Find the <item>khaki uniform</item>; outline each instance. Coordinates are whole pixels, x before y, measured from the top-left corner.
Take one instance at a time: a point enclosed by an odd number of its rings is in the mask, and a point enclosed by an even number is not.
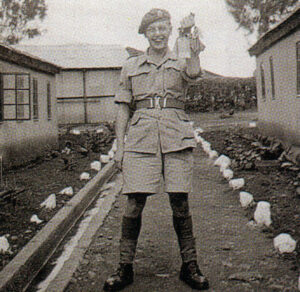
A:
[[[159,189],[161,174],[164,178],[166,192],[190,192],[193,162],[192,157],[192,150],[196,145],[193,129],[184,110],[173,108],[157,108],[149,109],[144,108],[136,110],[130,122],[125,148],[123,163],[123,172],[124,180],[123,193],[156,193]],[[186,65],[184,61],[178,59],[174,53],[169,50],[164,58],[159,64],[155,63],[147,53],[139,56],[130,58],[124,65],[121,73],[119,89],[116,94],[115,103],[131,103],[149,98],[157,97],[184,101],[188,82],[197,81],[188,77],[186,73]]]

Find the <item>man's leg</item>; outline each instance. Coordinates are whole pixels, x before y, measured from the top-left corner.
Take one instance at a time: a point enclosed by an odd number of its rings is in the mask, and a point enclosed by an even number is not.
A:
[[[169,197],[170,203],[173,213],[173,223],[175,231],[177,235],[183,264],[182,265],[180,275],[180,279],[187,283],[191,287],[195,289],[201,290],[208,289],[209,285],[208,280],[204,277],[199,268],[197,264],[197,255],[194,235],[193,234],[193,229],[192,218],[189,211],[188,197],[188,193],[169,193]]]
[[[142,212],[145,205],[147,199],[146,195],[140,194],[133,194],[128,196],[127,203],[124,215],[122,219],[122,231],[120,243],[120,263],[128,264],[132,264],[134,259],[136,248],[137,243],[141,227],[142,217]]]
[[[193,235],[192,222],[192,218],[189,211],[188,194],[184,193],[169,193],[169,199],[170,203],[173,213],[173,222],[174,228],[178,238],[182,260],[184,263],[188,263],[188,262],[197,260],[197,254],[195,246],[195,239]]]
[[[122,289],[133,282],[133,268],[132,266],[135,255],[137,243],[141,227],[142,212],[146,202],[147,195],[143,194],[129,194],[125,211],[122,221],[120,245],[120,256],[119,267],[116,272],[107,279],[104,285],[104,291],[117,291]]]

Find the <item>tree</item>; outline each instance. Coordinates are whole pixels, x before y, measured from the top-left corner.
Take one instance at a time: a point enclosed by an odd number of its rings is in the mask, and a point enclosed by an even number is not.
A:
[[[239,28],[242,27],[251,34],[255,33],[258,37],[269,30],[273,25],[281,20],[291,12],[297,5],[299,0],[225,0],[229,11],[232,15],[237,23],[239,24]]]
[[[26,37],[31,38],[41,34],[41,31],[38,26],[39,21],[43,20],[46,15],[47,8],[44,0],[1,0],[0,9],[0,40],[2,43],[11,45],[16,44]]]

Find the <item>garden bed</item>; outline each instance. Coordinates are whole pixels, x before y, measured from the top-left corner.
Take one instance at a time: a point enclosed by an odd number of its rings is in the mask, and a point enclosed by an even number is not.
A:
[[[281,233],[289,233],[298,243],[295,253],[283,255],[293,261],[295,270],[300,268],[300,196],[298,192],[300,183],[300,172],[298,167],[280,159],[282,158],[280,147],[275,140],[273,144],[267,143],[265,138],[266,145],[261,145],[259,149],[257,147],[262,139],[256,128],[252,129],[247,129],[242,129],[206,132],[201,135],[204,139],[211,143],[211,148],[215,150],[220,154],[224,154],[230,157],[233,163],[231,167],[234,172],[234,178],[244,178],[246,183],[243,189],[253,195],[255,202],[266,201],[271,204],[272,223],[270,227],[262,230],[268,237],[273,238]],[[244,211],[249,220],[253,220],[255,208],[254,206]],[[274,152],[266,151],[273,148]],[[239,198],[237,192],[237,199]],[[289,165],[289,167],[284,166]]]
[[[106,125],[96,127],[84,128],[79,129],[73,133],[70,128],[64,128],[60,129],[59,142],[59,149],[51,151],[47,155],[16,169],[12,169],[4,171],[2,190],[13,190],[12,195],[5,197],[0,201],[1,205],[0,214],[0,236],[5,235],[10,244],[10,253],[0,255],[0,271],[27,243],[57,212],[62,207],[73,197],[71,196],[59,194],[62,189],[71,186],[75,195],[88,181],[79,179],[82,172],[88,172],[91,178],[96,175],[97,171],[91,169],[90,163],[99,159],[100,154],[105,154],[110,150],[114,138],[114,134],[111,127]],[[56,194],[56,207],[51,210],[43,208],[39,205],[51,194]],[[31,223],[30,218],[35,213],[43,222],[39,224]],[[66,153],[66,145],[69,150]]]

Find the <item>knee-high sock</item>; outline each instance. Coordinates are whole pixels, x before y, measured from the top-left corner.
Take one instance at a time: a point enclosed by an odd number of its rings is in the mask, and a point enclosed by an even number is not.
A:
[[[122,224],[122,233],[120,241],[120,263],[132,264],[135,256],[136,248],[139,235],[141,227],[141,215],[136,218],[132,218],[124,216],[123,215]]]
[[[185,217],[177,217],[173,216],[173,223],[176,234],[177,234],[182,260],[185,263],[195,260],[197,260],[197,255],[195,243],[195,239],[193,235],[193,231],[192,218],[191,216]]]

